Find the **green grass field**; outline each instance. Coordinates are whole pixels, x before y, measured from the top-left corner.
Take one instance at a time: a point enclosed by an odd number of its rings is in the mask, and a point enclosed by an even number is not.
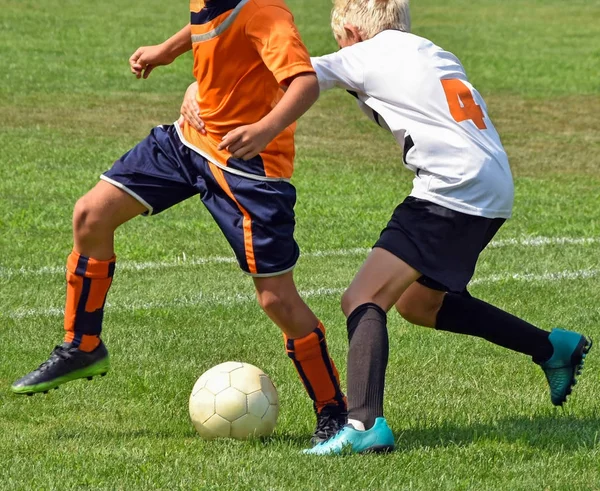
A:
[[[150,219],[135,219],[117,233],[118,268],[105,319],[104,339],[112,354],[112,372],[101,380],[75,382],[45,396],[17,397],[10,394],[9,384],[44,360],[61,338],[65,259],[71,248],[72,205],[118,157],[146,135],[153,125],[175,121],[184,89],[191,82],[191,59],[188,55],[139,82],[128,71],[127,58],[140,45],[158,43],[188,22],[186,2],[106,0],[95,5],[73,0],[0,0],[0,453],[0,489],[438,489],[577,490],[600,489],[600,350],[592,350],[579,384],[563,410],[551,407],[542,371],[527,358],[478,340],[411,326],[394,313],[388,316],[391,348],[385,410],[396,435],[397,451],[390,455],[318,459],[300,455],[315,425],[311,405],[284,350],[281,336],[253,300],[252,281],[240,272],[225,240],[197,198]],[[471,290],[475,295],[547,329],[560,324],[600,340],[600,31],[600,0],[447,0],[413,1],[413,30],[457,54],[473,83],[483,95],[508,152],[516,182],[515,214],[482,256]],[[345,376],[346,331],[338,300],[396,205],[410,190],[412,175],[401,166],[401,153],[392,138],[364,119],[345,92],[327,92],[299,124],[297,143],[297,238],[303,253],[296,270],[297,285],[327,327],[331,352]],[[187,400],[194,381],[205,369],[227,360],[247,361],[264,369],[277,385],[282,408],[275,435],[265,441],[201,441],[188,419]],[[301,32],[313,56],[336,49],[329,31],[329,1],[289,0]]]

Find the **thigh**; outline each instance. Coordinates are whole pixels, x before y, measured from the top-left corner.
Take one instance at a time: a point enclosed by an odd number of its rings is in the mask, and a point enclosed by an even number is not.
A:
[[[294,209],[296,198],[295,188],[287,181],[263,181],[239,176],[223,170],[208,162],[205,177],[201,183],[200,195],[203,202],[223,232],[234,252],[243,271],[253,276],[260,277],[276,276],[291,271],[295,265],[299,255],[299,249],[294,237],[295,220]]]
[[[172,125],[155,127],[148,136],[114,163],[111,169],[100,176],[102,180],[113,185],[129,195],[144,207],[143,215],[149,215],[156,214],[198,193],[193,184],[197,178],[196,170],[191,163],[191,151],[181,143],[180,139]]]
[[[375,303],[387,312],[397,301],[404,292],[421,274],[401,259],[384,249],[376,247],[371,252],[344,294],[342,302],[342,308],[345,314],[349,315],[355,308],[365,303]]]

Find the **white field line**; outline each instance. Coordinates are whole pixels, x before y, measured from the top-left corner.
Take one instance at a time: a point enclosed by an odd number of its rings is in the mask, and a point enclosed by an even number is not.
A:
[[[185,267],[224,263],[236,263],[236,259],[232,256],[222,257],[218,256],[200,257],[188,257],[184,253],[172,260],[166,261],[135,262],[131,261],[118,262],[117,271],[137,271],[163,269],[186,266]],[[553,245],[590,245],[600,243],[600,237],[579,238],[563,237],[527,237],[492,241],[487,248],[500,248],[510,246],[533,247],[539,247]],[[53,266],[37,268],[6,268],[0,266],[0,278],[11,278],[17,276],[31,276],[64,274],[65,266]],[[353,248],[349,249],[326,250],[301,253],[301,258],[344,256],[357,256],[369,254],[370,248]]]
[[[109,312],[131,312],[139,310],[150,310],[166,308],[183,308],[199,306],[230,306],[236,304],[243,304],[255,302],[255,297],[254,293],[229,295],[222,295],[206,294],[201,292],[196,295],[184,297],[162,302],[135,302],[124,304],[112,304],[107,302],[106,306]],[[546,283],[567,280],[589,279],[600,276],[600,270],[587,269],[583,270],[567,271],[539,274],[519,274],[521,273],[492,275],[472,280],[470,286],[475,285],[496,283],[510,281],[539,282]],[[38,316],[45,317],[63,316],[63,308],[52,307],[44,309],[21,309],[5,314],[8,318],[19,319]],[[346,288],[317,288],[319,289],[301,290],[300,294],[304,299],[320,296],[341,295]]]

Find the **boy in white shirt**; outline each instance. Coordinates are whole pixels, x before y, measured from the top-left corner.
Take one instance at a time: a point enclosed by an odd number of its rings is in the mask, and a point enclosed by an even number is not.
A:
[[[356,97],[360,108],[371,120],[392,133],[402,148],[404,165],[415,173],[412,192],[394,211],[390,221],[342,299],[342,310],[346,316],[350,348],[348,356],[348,424],[330,439],[304,452],[319,455],[341,453],[343,448],[350,448],[353,453],[387,451],[394,448],[394,437],[383,416],[384,381],[389,349],[386,322],[387,312],[394,306],[405,319],[412,323],[441,330],[481,337],[493,343],[530,356],[543,370],[549,383],[551,400],[554,405],[562,405],[570,393],[592,343],[584,335],[555,328],[547,332],[491,305],[472,297],[467,290],[480,253],[511,214],[514,188],[507,157],[481,96],[469,82],[459,59],[428,40],[411,34],[408,0],[335,0],[332,16],[332,28],[341,50],[333,54],[311,59],[322,91],[338,86]],[[201,130],[203,123],[199,118],[196,100],[187,96],[181,110],[183,118]]]
[[[355,453],[392,450],[394,446],[394,437],[383,416],[384,381],[389,349],[385,314],[394,306],[407,321],[418,325],[481,337],[506,348],[529,355],[543,370],[549,383],[552,404],[563,405],[575,382],[591,343],[584,335],[559,329],[547,332],[471,296],[466,288],[473,274],[479,255],[511,213],[513,202],[513,183],[507,157],[481,96],[469,82],[459,59],[426,39],[410,34],[409,0],[335,0],[332,16],[332,29],[341,50],[329,55],[311,59],[322,91],[338,86],[355,96],[361,109],[372,120],[392,133],[403,150],[403,162],[415,175],[412,192],[396,209],[370,254],[342,298],[342,309],[346,315],[349,340],[348,369],[348,424],[330,439],[304,452],[321,455],[341,453],[345,447]]]

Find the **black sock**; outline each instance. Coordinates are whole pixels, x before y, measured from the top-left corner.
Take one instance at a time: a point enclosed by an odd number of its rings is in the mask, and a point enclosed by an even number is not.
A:
[[[367,303],[358,307],[348,316],[347,323],[349,345],[347,378],[348,388],[348,418],[363,422],[366,429],[372,428],[377,417],[383,416],[383,400],[385,380],[385,375],[388,359],[389,349],[388,336],[386,324],[387,318],[385,311],[375,304]]]
[[[481,337],[493,343],[512,350],[532,356],[533,362],[542,363],[552,356],[553,348],[548,338],[550,333],[540,329],[519,318],[471,296],[447,293],[437,316],[436,329]]]

